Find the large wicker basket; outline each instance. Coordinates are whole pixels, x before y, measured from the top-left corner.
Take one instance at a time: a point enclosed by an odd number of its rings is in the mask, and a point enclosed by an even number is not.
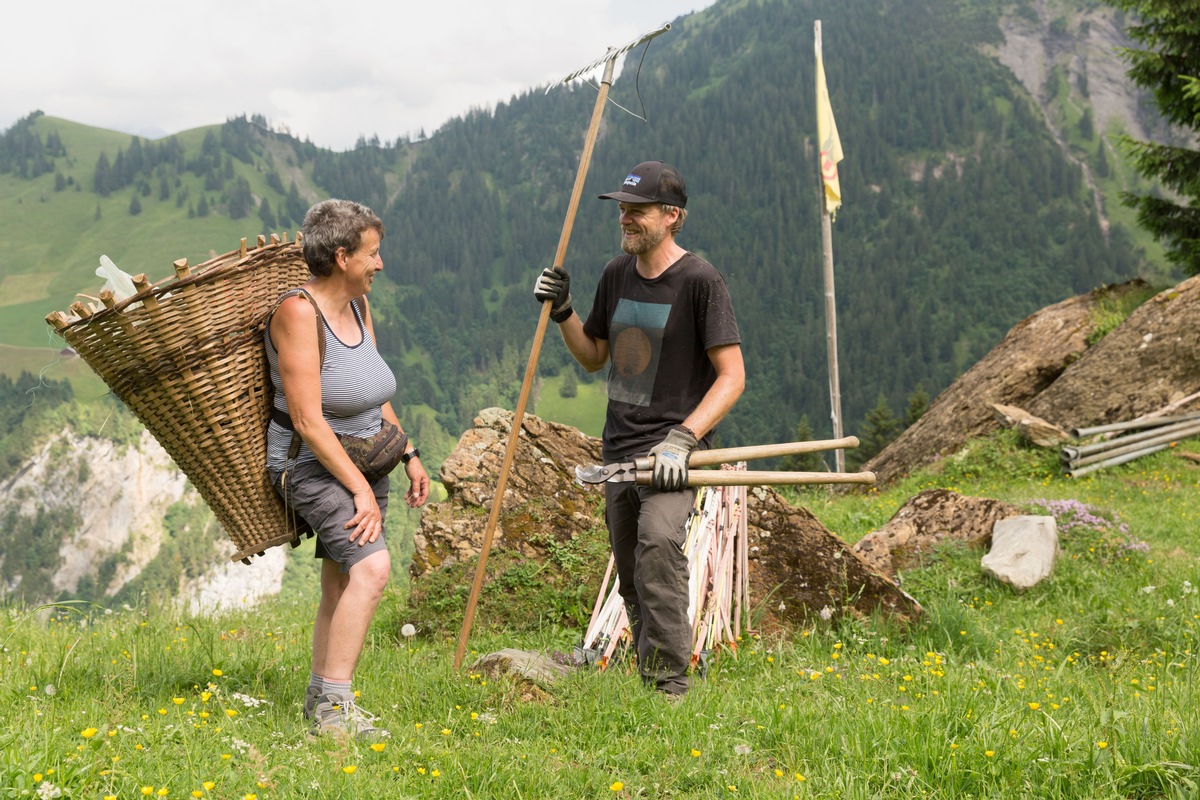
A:
[[[184,258],[174,263],[176,275],[150,285],[144,274],[133,277],[137,294],[117,303],[106,289],[98,303],[73,303],[68,316],[56,311],[45,318],[151,432],[204,498],[237,548],[231,559],[246,562],[269,547],[296,541],[308,530],[302,519],[290,514],[270,484],[265,470],[266,432],[272,394],[262,342],[265,318],[278,296],[310,278],[299,245],[273,235],[269,242],[261,235],[251,251],[243,238],[241,248],[191,268]]]

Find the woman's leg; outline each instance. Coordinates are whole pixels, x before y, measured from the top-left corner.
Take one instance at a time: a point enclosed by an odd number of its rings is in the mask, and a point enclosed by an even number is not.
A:
[[[384,549],[373,553],[352,566],[348,574],[340,573],[340,565],[327,559],[322,564],[322,597],[314,630],[313,670],[328,681],[343,682],[350,681],[364,645],[367,632],[390,576],[390,554]]]

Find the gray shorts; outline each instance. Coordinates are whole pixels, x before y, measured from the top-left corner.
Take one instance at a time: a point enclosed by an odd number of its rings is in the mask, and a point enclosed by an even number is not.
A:
[[[300,463],[293,468],[285,491],[280,486],[280,473],[270,473],[272,483],[291,508],[312,526],[316,533],[315,557],[329,559],[340,564],[342,573],[348,572],[352,566],[373,553],[387,550],[384,532],[373,542],[360,545],[361,536],[351,543],[349,539],[350,531],[343,527],[356,513],[352,494],[319,462],[314,460]],[[390,476],[384,476],[371,485],[382,516],[386,520]]]

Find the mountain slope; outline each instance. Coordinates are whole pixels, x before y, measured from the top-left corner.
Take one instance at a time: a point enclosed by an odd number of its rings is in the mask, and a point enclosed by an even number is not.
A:
[[[987,352],[1013,323],[1044,305],[1148,270],[1128,225],[1088,187],[1104,142],[1054,118],[994,54],[1011,52],[1013,14],[1031,6],[942,0],[821,2],[722,2],[682,19],[639,60],[635,53],[611,92],[614,103],[647,114],[646,122],[612,105],[606,111],[566,260],[584,307],[603,263],[617,251],[612,205],[595,200],[639,160],[659,157],[677,164],[689,181],[691,215],[680,242],[712,261],[729,279],[742,327],[749,378],[748,391],[721,430],[725,444],[790,439],[803,415],[822,436],[829,417],[814,144],[812,21],[821,18],[830,91],[847,156],[841,166],[845,204],[834,227],[843,405],[848,433],[880,398],[897,409],[918,386],[933,395]],[[132,181],[104,197],[94,187],[101,150],[111,162],[134,149],[130,139],[40,117],[32,122],[41,136],[59,130],[68,155],[52,158],[53,171],[29,179],[0,174],[0,208],[14,211],[0,265],[8,305],[0,315],[0,340],[32,348],[46,341],[41,316],[100,286],[91,273],[101,251],[129,271],[164,277],[175,257],[200,258],[270,226],[256,214],[265,197],[273,211],[288,207],[292,181],[302,204],[329,194],[363,199],[383,215],[388,229],[383,255],[390,280],[374,294],[384,355],[402,375],[400,406],[436,410],[437,427],[456,438],[482,406],[512,404],[538,311],[529,294],[533,274],[553,258],[595,93],[591,86],[578,85],[528,93],[452,121],[423,142],[363,142],[350,153],[332,154],[242,119],[177,136],[182,156],[134,173]],[[550,336],[538,366],[547,378],[575,369],[555,336]],[[1051,30],[1066,43],[1081,39],[1083,26],[1035,12],[1029,30]],[[1120,188],[1117,154],[1110,153],[1111,176],[1095,182],[1102,197]],[[1054,96],[1088,107],[1076,84]],[[231,213],[247,193],[252,209],[238,220]],[[57,174],[75,183],[55,192]],[[1122,124],[1111,114],[1102,134]]]

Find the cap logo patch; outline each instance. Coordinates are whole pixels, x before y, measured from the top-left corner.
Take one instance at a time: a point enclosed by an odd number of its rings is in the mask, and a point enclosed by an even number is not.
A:
[[[641,177],[633,174],[629,174],[623,182],[623,186],[627,186],[636,187],[640,183]]]

